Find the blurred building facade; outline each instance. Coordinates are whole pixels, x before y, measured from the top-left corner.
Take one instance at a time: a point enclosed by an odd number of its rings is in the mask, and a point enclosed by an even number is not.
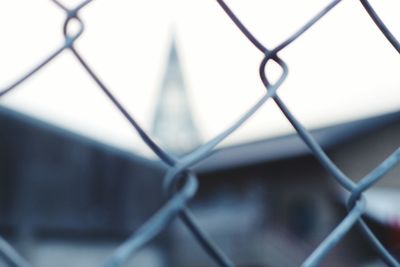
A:
[[[10,241],[36,266],[99,266],[107,255],[163,204],[162,179],[165,169],[163,164],[101,144],[9,110],[1,108],[0,116],[0,234]],[[296,134],[220,149],[194,169],[200,174],[200,191],[190,205],[203,228],[240,267],[298,266],[333,229],[345,215],[344,194],[328,174],[313,157]],[[344,172],[357,181],[400,145],[400,112],[381,116],[334,126],[313,131],[313,135]],[[152,242],[133,259],[132,264],[157,267],[172,266],[198,267],[212,266],[212,263],[180,222],[174,222],[162,235]],[[327,257],[321,266],[366,266],[376,260],[376,256],[355,227]],[[396,238],[399,232],[390,218],[379,217],[373,210],[368,215],[368,221],[383,242],[395,253],[399,253],[400,239]],[[379,190],[396,190],[400,193],[399,167],[395,167],[378,185]]]

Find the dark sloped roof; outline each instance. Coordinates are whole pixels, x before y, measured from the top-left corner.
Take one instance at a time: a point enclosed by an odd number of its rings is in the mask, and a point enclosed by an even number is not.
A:
[[[310,151],[296,133],[288,135],[241,144],[217,149],[211,156],[194,167],[200,172],[222,171],[228,169],[246,166],[266,162],[276,161],[296,157],[310,155]],[[344,123],[322,128],[311,130],[312,134],[318,142],[323,148],[328,150],[338,145],[349,141],[358,136],[363,135],[390,124],[400,122],[400,111],[399,111],[368,118]],[[55,133],[84,144],[89,144],[117,154],[123,155],[133,161],[142,163],[148,166],[154,166],[156,169],[165,167],[160,161],[148,159],[137,154],[122,150],[93,140],[52,125],[3,107],[0,107],[0,117],[6,116],[45,130]]]
[[[10,121],[14,120],[19,122],[19,124],[25,124],[29,127],[35,128],[39,129],[44,132],[48,132],[53,134],[80,144],[84,146],[96,147],[101,149],[109,153],[113,154],[117,154],[134,162],[153,165],[155,167],[159,167],[158,163],[154,161],[137,154],[105,144],[101,142],[79,134],[54,125],[33,117],[8,108],[0,106],[0,123],[5,120]]]
[[[267,162],[276,161],[295,157],[311,155],[310,151],[297,134],[291,134],[283,136],[222,148],[215,151],[213,155],[203,161],[196,166],[197,170],[203,172],[222,171],[228,169],[247,166]],[[313,130],[310,131],[314,137],[323,148],[328,150],[336,146],[349,141],[359,136],[373,131],[390,124],[400,122],[400,112],[394,112],[378,116],[340,124]]]

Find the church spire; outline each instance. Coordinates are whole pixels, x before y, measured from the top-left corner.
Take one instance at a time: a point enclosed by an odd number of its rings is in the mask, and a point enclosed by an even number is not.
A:
[[[152,128],[152,134],[161,144],[168,151],[180,155],[184,154],[190,151],[200,144],[200,135],[192,117],[192,114],[183,78],[175,41],[173,37],[172,39],[168,59],[157,102]]]

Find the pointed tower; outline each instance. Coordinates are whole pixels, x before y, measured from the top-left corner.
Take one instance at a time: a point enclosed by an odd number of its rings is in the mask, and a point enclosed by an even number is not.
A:
[[[194,123],[188,98],[182,74],[176,47],[175,39],[173,37],[167,63],[159,94],[152,127],[152,133],[166,150],[177,155],[182,155],[190,151],[200,144],[200,135]]]

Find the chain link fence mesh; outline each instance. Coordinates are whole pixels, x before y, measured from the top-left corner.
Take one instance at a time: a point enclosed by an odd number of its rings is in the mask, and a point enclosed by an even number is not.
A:
[[[266,89],[266,93],[233,124],[228,128],[184,157],[178,158],[166,152],[162,147],[158,146],[127,111],[96,74],[79,52],[74,45],[85,29],[84,23],[78,14],[94,0],[85,0],[74,8],[68,8],[57,0],[51,1],[65,12],[66,17],[63,27],[64,43],[36,66],[9,86],[0,90],[0,97],[9,93],[65,51],[70,50],[89,75],[129,122],[150,149],[169,167],[164,178],[164,187],[167,199],[163,206],[113,252],[112,256],[105,261],[104,267],[114,267],[121,266],[142,247],[161,232],[174,220],[178,217],[190,231],[204,250],[219,266],[232,267],[236,264],[220,250],[202,230],[186,205],[195,196],[198,185],[196,174],[190,167],[209,156],[217,145],[226,138],[258,111],[268,100],[273,100],[321,165],[332,175],[338,184],[350,193],[347,203],[347,215],[336,227],[304,261],[301,266],[318,266],[324,258],[341,240],[353,226],[357,225],[362,231],[366,239],[376,251],[382,260],[389,266],[400,266],[400,264],[381,243],[363,220],[366,201],[362,193],[369,189],[400,161],[400,148],[397,149],[359,182],[355,183],[341,171],[328,156],[306,128],[298,121],[278,95],[278,89],[285,80],[288,74],[288,67],[284,60],[279,57],[279,53],[299,37],[341,2],[341,0],[333,1],[311,19],[290,37],[273,49],[269,49],[252,34],[223,0],[216,0],[235,25],[263,56],[259,69],[259,76]],[[359,0],[362,6],[391,45],[400,53],[400,43],[386,26],[372,6],[367,0]],[[23,267],[31,266],[10,244],[0,237],[0,255],[10,266]],[[271,60],[280,66],[282,75],[274,84],[269,80],[266,67]],[[79,30],[73,33],[68,32],[72,24],[79,24]]]

